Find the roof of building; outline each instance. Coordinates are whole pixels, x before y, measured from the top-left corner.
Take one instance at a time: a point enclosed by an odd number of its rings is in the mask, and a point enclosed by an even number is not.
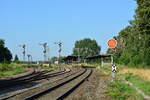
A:
[[[77,59],[78,57],[79,56],[70,55],[62,59],[65,61],[68,60]]]
[[[111,57],[113,55],[111,54],[99,54],[101,55],[97,55],[84,58],[87,59],[93,59],[100,58]]]

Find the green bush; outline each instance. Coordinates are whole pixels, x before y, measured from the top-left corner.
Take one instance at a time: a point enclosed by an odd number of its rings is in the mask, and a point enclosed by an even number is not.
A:
[[[119,80],[115,81],[117,82],[109,82],[108,85],[109,88],[106,92],[111,99],[112,100],[129,100],[127,99],[132,100],[143,100],[142,96],[136,93],[138,92],[134,91],[136,90],[132,88],[127,84],[126,84]]]
[[[127,65],[130,61],[129,57],[131,56],[127,53],[123,53],[121,57],[117,60],[120,60],[118,62],[121,64]]]
[[[4,63],[2,64],[0,64],[0,71],[7,71],[12,69],[12,65],[11,67],[10,64]]]
[[[128,73],[124,74],[124,79],[128,81],[129,80],[131,79],[133,74],[131,73]]]
[[[19,74],[25,71],[25,68],[23,67],[17,67],[13,69],[12,70],[0,72],[0,76],[10,76],[14,75]]]

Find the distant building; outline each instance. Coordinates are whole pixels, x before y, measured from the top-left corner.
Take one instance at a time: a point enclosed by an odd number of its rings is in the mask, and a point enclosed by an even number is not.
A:
[[[107,65],[113,64],[113,58],[111,54],[99,54],[101,55],[92,56],[84,58],[88,61],[96,61],[96,60],[100,63],[101,63],[102,66]]]
[[[77,56],[70,55],[62,59],[65,63],[77,63],[78,61],[78,56]]]

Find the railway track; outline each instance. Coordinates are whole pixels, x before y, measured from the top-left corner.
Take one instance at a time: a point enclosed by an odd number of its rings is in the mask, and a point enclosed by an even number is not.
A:
[[[83,69],[83,71],[72,74],[72,76],[67,79],[68,78],[62,79],[64,80],[59,83],[56,82],[56,84],[52,86],[47,89],[35,94],[25,98],[24,100],[48,100],[46,99],[51,100],[62,100],[68,96],[70,94],[77,88],[85,81],[89,78],[92,73],[92,70],[90,69]]]
[[[57,96],[57,100],[63,100],[64,99],[69,95],[76,89],[83,83],[85,82],[83,81],[86,81],[91,75],[92,74],[92,70],[90,70],[90,73],[84,78],[79,82],[67,91],[65,92],[63,93],[65,94],[63,94],[58,97]]]
[[[54,81],[53,78],[51,82],[51,79],[49,82],[45,83],[44,84],[40,86],[36,86],[28,90],[25,90],[25,91],[14,94],[8,95],[1,98],[0,96],[0,100],[36,100],[34,99],[43,100],[61,100],[65,98],[70,94],[83,83],[84,83],[85,80],[89,78],[92,73],[92,70],[90,69],[82,68],[79,70],[73,71],[69,70],[71,71],[68,70],[68,73],[64,74],[63,75],[60,71],[60,76],[56,74],[58,77],[55,79],[55,77],[54,78],[55,80]],[[48,75],[50,74],[45,74]],[[53,75],[55,75],[54,73]]]
[[[38,88],[44,88],[42,87],[48,84],[49,84],[63,80],[63,79],[73,75],[78,72],[74,71],[76,70],[71,71],[73,70],[68,70],[67,72],[62,75],[57,75],[57,77],[52,77],[52,79],[48,80],[47,81],[42,83],[42,84],[37,85],[31,88],[27,89],[24,90],[16,93],[13,93],[9,94],[9,93],[6,95],[1,96],[0,94],[0,100],[18,100],[22,100],[22,96],[23,98],[22,94],[24,94],[29,95],[31,91],[32,94],[33,91],[39,89],[39,91],[42,90]],[[21,95],[21,99],[20,98],[18,99],[15,98],[16,96],[20,95],[19,96]],[[29,94],[26,94],[26,92],[29,93]],[[78,71],[79,72],[82,70]],[[13,99],[14,97],[15,99]]]
[[[0,89],[4,87],[5,89],[5,84],[7,87],[7,84],[10,85],[9,83],[17,82],[22,80],[29,79],[36,76],[44,74],[49,72],[51,71],[43,71],[39,72],[34,72],[30,74],[16,78],[8,80],[1,80],[0,83]]]
[[[10,85],[7,84],[2,86],[7,86],[7,88],[13,86],[13,87],[19,85],[23,85],[24,83],[33,82],[31,81],[36,81],[49,78],[52,77],[53,77],[65,74],[71,72],[71,69],[64,69],[64,70],[56,72],[51,73],[47,73],[51,71],[45,71],[41,72],[46,74],[45,75],[41,75],[41,77],[38,73],[38,75],[34,75],[34,77],[30,77],[28,81],[28,79],[26,76],[25,79],[22,79],[22,78],[16,81],[12,81],[15,82]],[[0,100],[4,100],[13,96],[14,95],[7,95],[5,96],[5,95],[1,97],[0,95]]]
[[[36,73],[36,71],[34,69],[33,72],[26,75],[21,76],[14,78],[6,79],[2,79],[0,80],[0,84],[4,82],[16,80],[22,78],[27,77]]]
[[[56,77],[54,76],[62,75],[62,74],[70,72],[72,70],[66,71],[66,69],[64,69],[64,70],[52,73],[48,73],[53,71],[44,71],[31,74],[20,78],[9,80],[5,81],[0,83],[0,89],[4,89],[12,87],[19,85],[20,85],[30,82],[40,80],[51,77]]]

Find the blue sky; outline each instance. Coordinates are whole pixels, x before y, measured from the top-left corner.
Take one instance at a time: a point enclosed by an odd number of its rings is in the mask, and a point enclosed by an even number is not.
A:
[[[58,47],[53,43],[59,41],[63,42],[63,49],[62,54],[63,56],[68,55],[72,53],[72,49],[76,40],[79,40],[84,38],[88,38],[95,39],[102,48],[102,54],[107,50],[107,40],[111,39],[114,36],[122,29],[129,25],[128,21],[133,19],[134,11],[136,7],[136,2],[133,0],[0,0],[0,39],[5,39],[6,45],[11,51],[13,55],[17,54],[22,60],[22,49],[17,45],[23,44],[27,44],[27,53],[32,55],[34,60],[43,60],[42,47],[37,44],[39,43],[48,42],[50,49],[50,57],[57,56],[57,51]]]

